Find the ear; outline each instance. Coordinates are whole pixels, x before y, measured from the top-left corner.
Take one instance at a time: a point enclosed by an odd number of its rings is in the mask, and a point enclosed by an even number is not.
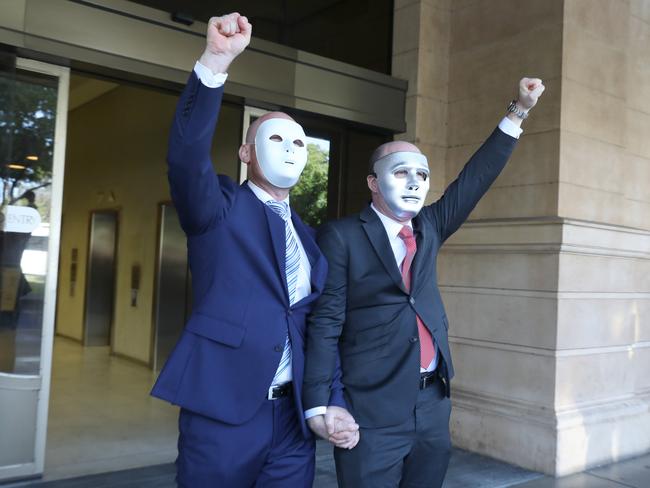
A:
[[[368,187],[372,193],[379,193],[378,183],[377,178],[375,175],[368,175],[367,177],[367,181]]]
[[[252,152],[252,145],[250,144],[242,144],[240,147],[238,152],[239,158],[242,162],[246,164],[250,164],[252,157],[251,150]]]

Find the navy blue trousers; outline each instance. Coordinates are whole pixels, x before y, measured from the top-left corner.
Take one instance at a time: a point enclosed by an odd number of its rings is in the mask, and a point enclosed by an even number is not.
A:
[[[310,488],[313,484],[315,464],[315,439],[305,439],[300,428],[293,399],[287,397],[274,400],[267,400],[251,420],[241,425],[229,425],[183,409],[180,413],[177,467],[177,485],[184,488],[304,488]]]

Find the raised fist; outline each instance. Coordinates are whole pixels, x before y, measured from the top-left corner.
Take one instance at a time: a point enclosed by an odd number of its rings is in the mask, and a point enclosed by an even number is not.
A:
[[[215,55],[225,55],[234,58],[242,52],[250,42],[252,27],[247,18],[237,13],[233,13],[219,17],[213,17],[209,19],[206,38],[206,50]]]
[[[535,78],[522,78],[519,83],[518,104],[526,111],[530,110],[531,108],[535,106],[539,98],[545,89],[541,79]]]

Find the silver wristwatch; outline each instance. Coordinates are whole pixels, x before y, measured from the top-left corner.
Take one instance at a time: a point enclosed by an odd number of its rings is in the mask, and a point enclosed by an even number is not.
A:
[[[508,106],[507,111],[512,113],[523,120],[525,120],[528,116],[528,112],[522,110],[517,107],[517,102],[516,100],[512,100]]]

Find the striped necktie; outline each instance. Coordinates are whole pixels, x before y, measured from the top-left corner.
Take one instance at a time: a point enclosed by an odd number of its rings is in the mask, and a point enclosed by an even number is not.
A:
[[[289,296],[290,306],[296,302],[296,292],[300,262],[300,251],[297,240],[290,224],[290,211],[287,202],[279,202],[274,200],[270,200],[265,203],[285,221],[285,242],[286,246],[285,261],[285,274]],[[288,334],[285,342],[283,354],[277,371],[272,384],[277,384],[276,378],[280,377],[291,364],[291,347]]]

